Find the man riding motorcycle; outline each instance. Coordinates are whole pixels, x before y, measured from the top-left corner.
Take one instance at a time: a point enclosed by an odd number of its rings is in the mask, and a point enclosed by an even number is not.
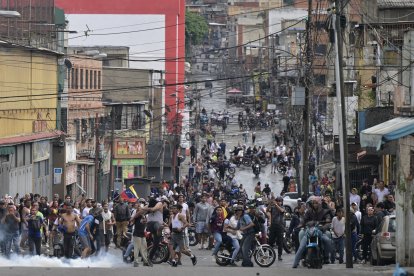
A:
[[[322,232],[321,241],[322,239],[322,245],[324,249],[324,259],[325,263],[329,263],[329,254],[331,250],[330,246],[331,240],[328,230],[330,226],[331,222],[331,216],[329,210],[322,208],[321,201],[319,197],[313,197],[310,201],[310,207],[306,212],[304,218],[304,227],[308,224],[313,222],[319,224]],[[295,256],[294,262],[292,267],[297,268],[299,263],[302,258],[306,248],[307,238],[305,230],[300,230],[299,236],[300,244]]]
[[[256,157],[253,162],[252,167],[253,172],[255,175],[259,175],[261,171],[261,169],[260,160]]]

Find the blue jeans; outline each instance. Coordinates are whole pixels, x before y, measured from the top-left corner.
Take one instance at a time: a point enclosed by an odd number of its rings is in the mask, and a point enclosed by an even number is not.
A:
[[[358,234],[356,232],[352,232],[351,236],[352,242],[352,253],[355,260],[359,259],[358,258],[358,256],[356,248],[356,244],[359,238],[358,239]]]
[[[251,234],[243,234],[242,242],[241,240],[242,245],[241,247],[243,260],[242,265],[252,265],[252,262],[249,255],[249,252],[252,247],[252,243],[254,239],[255,234],[253,233],[249,233]]]
[[[238,240],[234,238],[232,238],[232,248],[233,246],[232,260],[230,261],[235,261],[236,258],[240,249],[240,245]]]
[[[301,230],[299,234],[299,238],[300,242],[299,248],[296,253],[293,265],[293,267],[297,267],[299,263],[302,258],[306,248],[307,242],[307,237],[304,230]],[[331,251],[331,240],[328,236],[328,235],[324,233],[321,237],[323,248],[324,246],[324,256],[325,260],[329,260],[329,254]]]
[[[131,253],[134,248],[134,243],[131,241],[128,245],[128,246],[125,252],[123,257],[127,257],[130,256]]]
[[[333,238],[332,241],[331,263],[335,262],[336,251],[337,252],[339,253],[339,262],[342,263],[344,259],[344,237],[339,237],[341,238]]]
[[[12,244],[14,245],[14,252],[15,254],[19,254],[20,253],[19,242],[19,234],[17,230],[16,232],[12,233],[7,233],[5,236],[4,243],[5,243],[4,247],[5,251],[4,253],[6,257],[9,257],[11,252]]]
[[[213,255],[216,255],[219,249],[221,244],[222,244],[222,234],[219,232],[214,232],[213,235],[215,242],[214,250],[213,251]]]

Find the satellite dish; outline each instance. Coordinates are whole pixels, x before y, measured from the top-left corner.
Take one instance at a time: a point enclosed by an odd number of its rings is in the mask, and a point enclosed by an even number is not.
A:
[[[152,112],[148,110],[145,110],[143,111],[146,116],[150,118],[152,118]]]

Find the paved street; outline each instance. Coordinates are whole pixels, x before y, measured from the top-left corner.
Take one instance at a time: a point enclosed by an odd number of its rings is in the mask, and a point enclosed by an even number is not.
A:
[[[99,275],[137,275],[137,273],[144,273],[149,276],[168,275],[170,276],[191,274],[203,276],[212,275],[220,276],[235,273],[240,276],[294,275],[308,275],[309,273],[321,275],[356,275],[390,275],[393,267],[372,267],[368,265],[356,265],[354,269],[346,269],[344,264],[340,265],[325,265],[322,270],[311,270],[303,268],[299,268],[295,270],[291,269],[291,265],[293,260],[293,255],[284,255],[282,262],[276,262],[269,268],[261,268],[256,265],[252,268],[232,267],[221,267],[211,261],[211,251],[203,250],[201,251],[193,247],[193,251],[198,258],[197,266],[193,267],[190,260],[186,257],[183,258],[183,266],[174,268],[166,264],[156,265],[152,268],[145,267],[133,268],[132,265],[127,265],[121,262],[120,251],[112,251],[109,255],[87,260],[74,260],[67,262],[61,260],[44,257],[28,257],[9,260],[0,259],[0,275],[14,276],[31,275],[35,276],[39,275],[46,276],[52,275],[55,276],[88,275],[92,276]]]
[[[216,137],[216,142],[220,143],[222,139],[226,142],[227,148],[226,153],[229,158],[229,151],[240,142],[241,144],[245,144],[242,139],[242,131],[239,130],[237,119],[237,115],[243,109],[231,105],[226,107],[226,85],[224,81],[213,81],[212,97],[210,98],[208,89],[203,89],[201,92],[201,97],[200,108],[205,108],[210,117],[211,110],[218,111],[228,111],[231,115],[228,127],[223,135],[221,127],[213,127],[217,134]],[[265,183],[269,183],[271,189],[275,194],[279,194],[283,186],[281,174],[270,174],[270,164],[263,168],[258,178],[255,177],[252,171],[251,167],[246,167],[242,165],[240,168],[237,168],[235,176],[238,182],[244,186],[249,196],[254,195],[253,191],[255,186],[259,180],[262,184],[263,189]],[[272,135],[272,129],[267,130],[260,130],[256,131],[256,140],[255,144],[259,146],[264,146],[267,148],[273,148]],[[198,71],[194,71],[193,80],[196,81],[209,79],[217,79],[214,75],[203,74]],[[199,150],[207,140],[200,137]],[[251,137],[249,137],[246,145],[252,145]]]

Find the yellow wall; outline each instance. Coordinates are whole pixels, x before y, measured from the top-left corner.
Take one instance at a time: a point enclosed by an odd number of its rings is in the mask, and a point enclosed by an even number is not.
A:
[[[51,130],[55,129],[56,121],[57,95],[57,56],[53,54],[39,53],[32,52],[26,49],[18,48],[0,48],[0,138],[33,133],[33,121],[40,119],[47,122],[47,130]],[[44,95],[40,97],[35,95]]]

